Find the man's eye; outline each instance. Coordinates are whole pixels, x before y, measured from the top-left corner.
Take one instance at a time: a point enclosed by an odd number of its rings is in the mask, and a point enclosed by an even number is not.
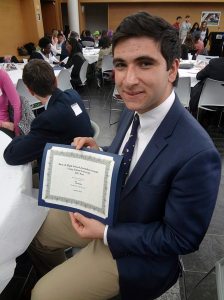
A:
[[[114,64],[114,68],[119,69],[126,67],[125,66],[125,64],[120,62],[121,63],[116,63]]]
[[[142,61],[141,63],[140,61],[140,65],[142,68],[146,68],[151,66],[153,64],[147,61]]]

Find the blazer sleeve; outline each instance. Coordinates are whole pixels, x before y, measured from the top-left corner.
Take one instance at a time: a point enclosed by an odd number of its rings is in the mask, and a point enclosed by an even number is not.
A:
[[[186,254],[191,252],[197,250],[206,232],[211,219],[216,201],[220,179],[221,167],[220,159],[219,155],[214,148],[210,148],[195,155],[181,167],[171,183],[170,188],[164,200],[165,204],[163,218],[159,221],[155,221],[147,224],[141,223],[121,223],[108,228],[107,238],[110,250],[115,259],[130,255],[139,256],[161,256]],[[141,197],[148,197],[146,190],[143,196],[142,192]],[[157,193],[162,192],[157,190]]]
[[[209,77],[210,73],[210,61],[209,64],[207,66],[197,73],[196,78],[198,80],[203,80]]]

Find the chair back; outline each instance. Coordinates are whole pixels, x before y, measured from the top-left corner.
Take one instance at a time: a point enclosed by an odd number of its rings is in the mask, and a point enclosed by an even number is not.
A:
[[[85,85],[87,80],[87,73],[88,65],[88,61],[84,61],[81,67],[79,75],[80,79],[82,83],[82,85]]]
[[[222,258],[222,259],[217,262],[216,262],[215,266],[216,274],[216,284],[217,288],[218,300],[224,300],[224,284],[223,286],[224,278],[224,258]]]
[[[106,71],[112,71],[114,67],[113,64],[113,59],[112,55],[105,55],[104,57],[103,55],[102,64],[102,73],[104,73]]]
[[[100,129],[97,123],[91,120],[90,119],[91,125],[92,127],[94,132],[94,136],[93,136],[95,140],[97,138],[100,132]]]
[[[209,60],[215,58],[219,58],[219,56],[214,56],[202,55],[198,54],[200,55],[197,55],[196,60],[198,61],[202,61],[209,62]]]
[[[205,82],[199,99],[199,103],[198,107],[209,106],[215,106],[224,107],[224,102],[223,98],[224,92],[224,81],[212,80],[214,79],[207,78]]]
[[[174,89],[180,101],[184,107],[189,107],[190,96],[191,90],[191,78],[189,77],[182,77],[180,78],[179,78],[177,86]]]
[[[33,109],[39,108],[43,106],[39,100],[35,97],[31,95],[31,94],[25,85],[22,79],[18,79],[17,86],[16,84],[16,89],[19,95],[24,97],[28,100],[31,107]]]
[[[94,47],[94,42],[92,41],[82,41],[83,48],[84,47]]]
[[[71,76],[70,71],[66,69],[62,69],[59,73],[57,77],[57,85],[60,90],[64,91],[68,89],[71,89],[72,87],[70,80],[71,80]]]
[[[22,114],[20,122],[19,121],[18,125],[21,131],[21,133],[25,135],[29,133],[32,121],[34,120],[35,116],[30,106],[28,99],[22,96],[20,96],[20,100],[22,105]]]

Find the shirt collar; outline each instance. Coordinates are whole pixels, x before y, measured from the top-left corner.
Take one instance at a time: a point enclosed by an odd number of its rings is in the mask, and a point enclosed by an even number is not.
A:
[[[44,106],[45,110],[47,110],[47,108],[49,101],[51,97],[51,94],[48,98],[48,99]]]
[[[139,114],[140,125],[141,131],[150,127],[151,129],[154,128],[158,128],[158,127],[172,106],[175,99],[175,95],[174,90],[173,90],[168,98],[164,101],[158,106],[151,110],[142,114]]]

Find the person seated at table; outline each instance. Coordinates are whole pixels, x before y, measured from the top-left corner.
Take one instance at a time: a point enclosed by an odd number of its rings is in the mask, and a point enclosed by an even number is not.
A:
[[[207,53],[205,52],[207,52],[204,46],[204,44],[202,40],[200,38],[200,32],[196,34],[195,35],[193,41],[194,39],[194,48],[196,51],[196,55],[200,55],[199,54],[203,55],[207,55]]]
[[[189,109],[192,114],[196,117],[197,116],[197,112],[200,95],[204,84],[207,78],[213,79],[215,80],[224,81],[224,71],[223,73],[224,67],[224,57],[218,57],[220,58],[215,58],[210,60],[208,65],[197,73],[196,78],[197,80],[201,80],[192,88],[190,101],[189,105]]]
[[[62,61],[61,66],[62,66],[68,69],[72,68],[71,75],[71,83],[74,89],[78,89],[78,88],[82,83],[79,76],[80,72],[80,70],[85,60],[85,59],[81,51],[78,41],[74,38],[69,38],[66,42],[66,49],[69,55],[69,57],[67,62],[65,65]]]
[[[97,47],[95,48],[99,47],[100,32],[101,31],[96,30],[93,34],[94,40],[95,42],[94,47]]]
[[[82,44],[78,33],[74,31],[70,31],[68,35],[68,39],[71,38],[73,38],[77,40],[80,48],[81,53],[82,51]],[[68,40],[65,40],[62,45],[61,48],[60,62],[61,61],[65,59],[65,58],[69,56],[68,52],[66,48],[66,41]]]
[[[63,92],[57,88],[57,81],[53,69],[48,63],[43,60],[34,59],[25,65],[23,72],[23,80],[32,95],[36,97],[45,107],[45,111],[39,114],[32,122],[30,132],[26,135],[14,138],[5,150],[4,155],[5,161],[11,165],[18,165],[27,163],[37,159],[39,167],[40,165],[44,148],[47,143],[71,144],[74,136],[83,136],[88,135],[93,136],[93,132],[88,114],[80,97],[76,91],[71,89]]]
[[[57,41],[56,48],[57,50],[61,50],[62,44],[64,43],[65,39],[64,35],[60,32],[59,32],[57,37],[58,39],[58,43]]]
[[[192,56],[192,60],[193,59],[197,58],[195,56],[196,50],[194,48],[194,42],[192,37],[190,33],[188,33],[186,38],[183,44],[181,44],[181,57],[182,59],[187,60],[188,58],[188,54],[189,52]]]
[[[105,55],[112,55],[112,49],[111,42],[108,36],[107,36],[103,38],[102,37],[101,44],[101,48],[99,52],[99,55],[98,60],[96,66],[96,70],[97,84],[100,88],[101,87],[102,81],[102,62]]]
[[[99,41],[98,47],[101,48],[102,46],[102,40],[103,38],[109,36],[107,35],[108,31],[106,30],[102,30],[101,35]]]
[[[36,51],[33,51],[31,55],[30,56],[30,60],[35,59],[41,59],[46,61],[51,64],[54,63],[59,63],[58,59],[54,56],[51,50],[51,43],[50,39],[46,37],[42,37],[39,41],[38,46],[39,44],[40,50]]]
[[[21,102],[18,94],[14,85],[6,71],[2,69],[0,69],[0,128],[4,128],[11,131],[15,133],[15,135],[19,135],[20,134],[20,130],[18,126],[18,124],[21,118]],[[13,119],[11,115],[12,120],[11,118],[10,120],[10,112],[13,112]]]
[[[85,34],[81,37],[82,43],[82,44],[85,48],[86,44],[84,43],[83,42],[93,42],[92,45],[93,47],[95,42],[95,41],[93,37],[91,35],[91,31],[89,30],[85,30],[84,33]],[[89,45],[91,45],[90,43]]]

